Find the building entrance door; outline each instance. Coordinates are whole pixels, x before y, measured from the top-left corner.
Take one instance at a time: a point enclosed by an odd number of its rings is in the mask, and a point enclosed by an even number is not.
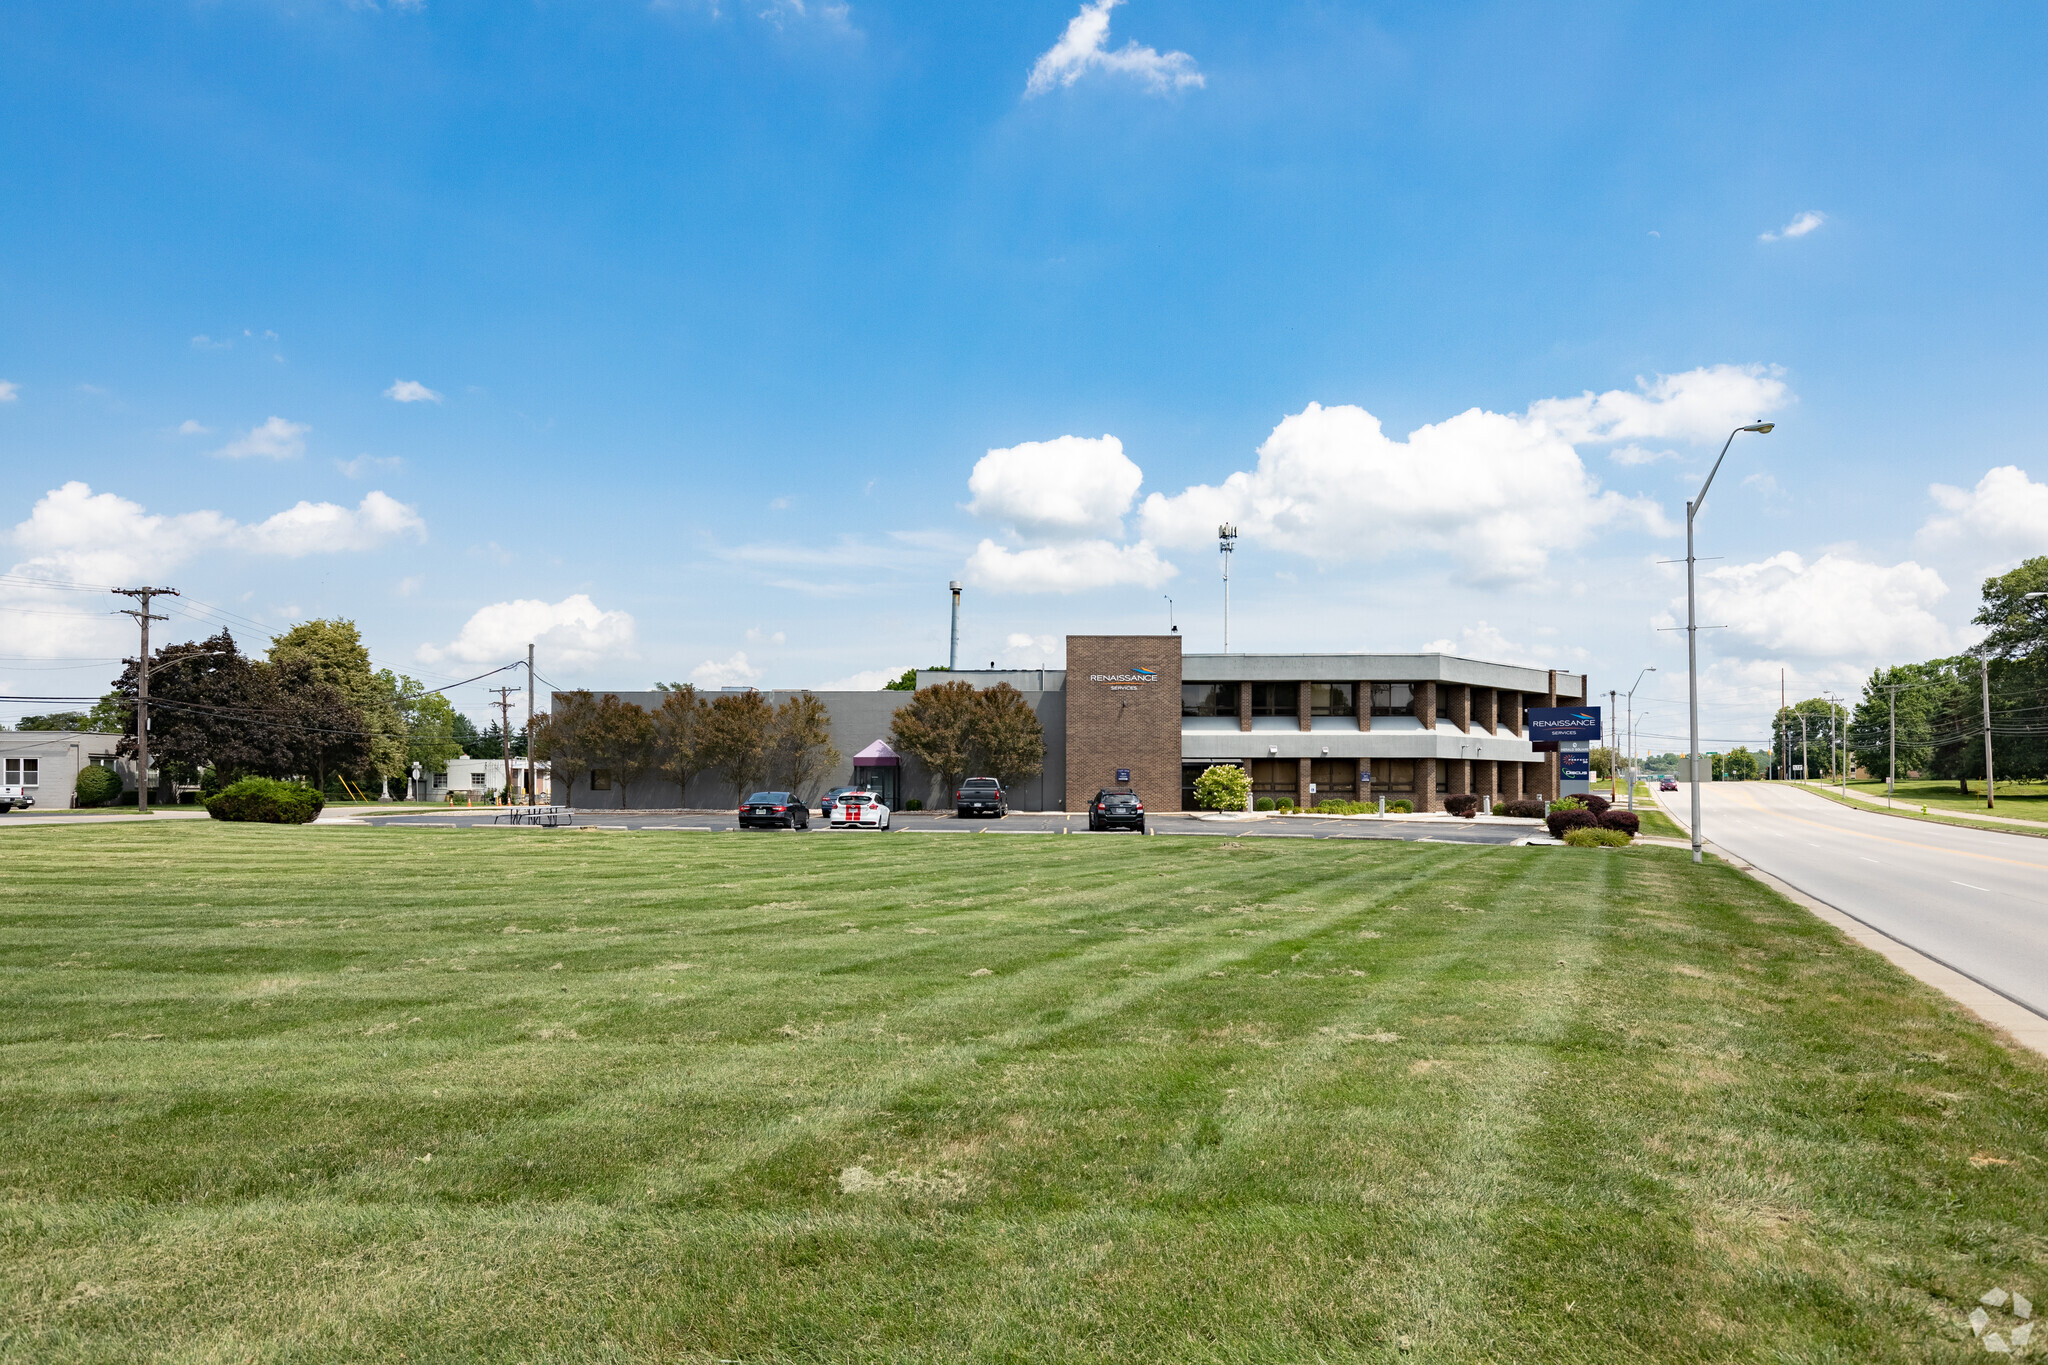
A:
[[[1263,799],[1271,799],[1276,802],[1285,801],[1299,804],[1299,761],[1295,759],[1254,759],[1249,766],[1254,802]]]

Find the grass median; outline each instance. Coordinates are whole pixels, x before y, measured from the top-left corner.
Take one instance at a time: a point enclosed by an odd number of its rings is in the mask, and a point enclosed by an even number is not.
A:
[[[702,1361],[1958,1360],[1981,1352],[1964,1319],[1994,1284],[2044,1300],[2044,1067],[1753,881],[1675,850],[1582,851],[1340,841],[1027,837],[998,840],[201,826],[19,831],[0,920],[0,1191],[5,1197],[0,1359]]]

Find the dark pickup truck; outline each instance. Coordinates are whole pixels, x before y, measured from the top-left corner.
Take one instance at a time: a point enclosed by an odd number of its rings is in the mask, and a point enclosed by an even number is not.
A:
[[[971,816],[985,816],[1000,818],[1008,813],[1006,793],[996,778],[967,778],[956,791],[955,806],[957,818],[965,819]]]

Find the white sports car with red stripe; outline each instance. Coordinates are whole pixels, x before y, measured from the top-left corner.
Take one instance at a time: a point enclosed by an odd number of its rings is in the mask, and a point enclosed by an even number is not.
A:
[[[890,809],[880,801],[876,793],[869,791],[849,791],[838,797],[830,818],[830,827],[837,829],[867,829],[888,830],[890,826]]]

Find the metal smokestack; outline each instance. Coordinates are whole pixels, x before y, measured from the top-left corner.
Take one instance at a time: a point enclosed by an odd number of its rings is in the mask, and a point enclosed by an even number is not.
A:
[[[957,579],[949,583],[952,601],[951,628],[951,638],[948,667],[949,671],[956,671],[959,642],[959,626],[961,591],[962,585]]]

